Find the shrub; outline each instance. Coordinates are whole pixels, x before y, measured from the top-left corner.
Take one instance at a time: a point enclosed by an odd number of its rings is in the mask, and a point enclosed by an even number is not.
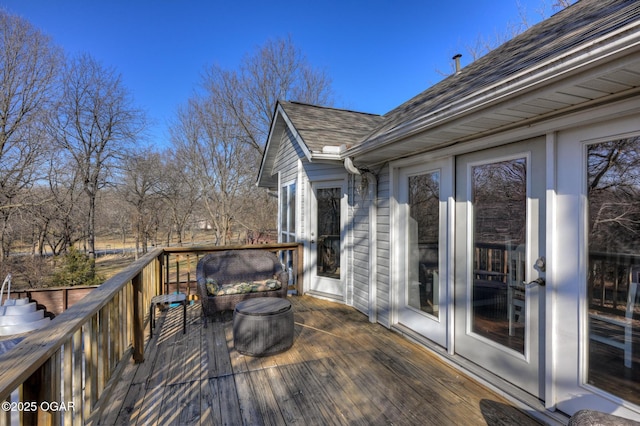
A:
[[[59,265],[54,275],[53,279],[54,285],[59,286],[97,285],[101,283],[104,279],[95,273],[95,261],[72,246],[68,252],[59,259]]]

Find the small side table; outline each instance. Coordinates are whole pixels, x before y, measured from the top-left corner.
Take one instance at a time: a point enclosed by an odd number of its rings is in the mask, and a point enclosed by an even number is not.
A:
[[[187,304],[186,295],[183,293],[174,293],[170,294],[160,295],[152,297],[151,301],[150,312],[151,317],[150,324],[150,337],[153,337],[153,330],[155,327],[155,310],[157,305],[162,304],[167,304],[178,303],[182,304],[183,308],[183,334],[187,333],[186,332],[186,316]]]
[[[237,304],[234,311],[233,320],[233,335],[235,349],[242,354],[252,356],[266,356],[276,354],[287,350],[293,345],[294,327],[293,309],[290,302],[284,298],[266,297],[248,299]]]

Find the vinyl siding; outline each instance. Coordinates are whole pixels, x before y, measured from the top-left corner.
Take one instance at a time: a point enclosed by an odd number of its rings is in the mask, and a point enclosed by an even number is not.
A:
[[[380,172],[378,177],[377,224],[377,292],[376,297],[378,322],[385,326],[390,327],[390,311],[391,307],[390,302],[390,204],[389,200],[390,194],[390,179],[388,166],[385,166]]]
[[[353,182],[352,195],[350,201],[350,209],[352,212],[352,248],[351,253],[352,263],[351,274],[353,285],[353,307],[368,315],[369,307],[370,272],[371,268],[369,260],[370,246],[371,242],[369,228],[369,210],[372,202],[368,188],[362,183],[367,181],[361,176],[354,176],[352,180]]]
[[[287,128],[283,135],[276,158],[274,165],[274,173],[280,173],[281,179],[281,183],[291,182],[297,180],[298,164],[298,159],[304,155],[298,144],[294,142],[293,136],[288,128]]]

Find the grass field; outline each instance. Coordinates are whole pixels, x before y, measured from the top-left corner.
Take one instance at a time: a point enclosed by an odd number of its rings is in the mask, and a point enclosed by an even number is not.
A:
[[[40,287],[53,287],[57,286],[52,281],[53,267],[57,264],[57,260],[50,256],[42,258],[26,255],[33,249],[28,245],[24,244],[14,248],[14,253],[22,253],[26,256],[12,256],[12,262],[0,264],[0,281],[4,280],[5,275],[9,273],[13,274],[12,287],[16,290],[21,290]],[[131,237],[124,241],[116,236],[98,236],[95,246],[97,256],[96,261],[96,273],[105,280],[110,278],[129,265],[135,260],[135,242]],[[201,245],[212,244],[212,236],[209,230],[209,233],[201,232],[189,236],[188,241],[184,241],[185,245],[197,244]],[[84,251],[83,245],[76,245],[79,250]]]
[[[99,257],[96,261],[96,271],[98,275],[102,276],[105,280],[111,277],[130,264],[135,260],[134,254],[130,253],[125,255],[119,254],[111,254]]]
[[[96,261],[96,271],[99,277],[107,280],[132,263],[135,259],[135,242],[131,237],[124,241],[117,236],[98,236],[96,240],[95,248],[97,256]],[[25,256],[25,263],[23,267],[14,267],[0,264],[0,271],[13,274],[12,286],[16,289],[25,289],[39,287],[53,287],[57,286],[51,283],[52,267],[55,261],[53,257],[35,259],[30,256]],[[179,265],[180,277],[181,281],[195,280],[195,268],[197,261],[193,256],[181,256],[171,256],[170,263],[169,277],[174,279]],[[199,231],[184,238],[183,246],[196,245],[215,245],[213,231]],[[231,239],[231,244],[245,244],[246,240],[244,233],[235,233]],[[29,253],[32,248],[26,245],[14,251],[16,252]],[[161,246],[166,246],[166,242],[157,242]],[[172,241],[170,245],[177,245],[177,241]],[[85,249],[81,246],[76,246],[80,251]]]

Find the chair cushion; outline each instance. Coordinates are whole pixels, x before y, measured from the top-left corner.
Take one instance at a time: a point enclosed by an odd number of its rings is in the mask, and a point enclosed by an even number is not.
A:
[[[209,278],[206,281],[207,292],[209,296],[217,296],[239,294],[268,291],[272,291],[281,289],[281,283],[275,279],[268,279],[259,281],[247,282],[242,282],[226,284],[219,284],[215,279]]]

